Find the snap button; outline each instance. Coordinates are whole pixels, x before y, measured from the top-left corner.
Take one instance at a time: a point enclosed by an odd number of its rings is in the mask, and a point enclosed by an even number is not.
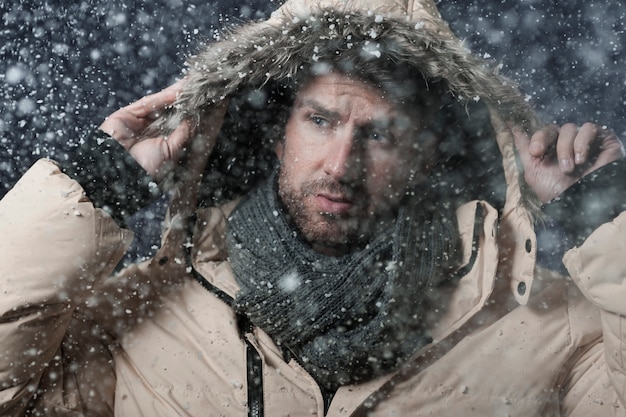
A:
[[[525,243],[525,248],[527,253],[530,253],[532,249],[532,243],[530,239],[527,239]]]
[[[519,295],[522,296],[525,294],[526,290],[526,286],[525,282],[520,282],[518,285],[517,290]]]

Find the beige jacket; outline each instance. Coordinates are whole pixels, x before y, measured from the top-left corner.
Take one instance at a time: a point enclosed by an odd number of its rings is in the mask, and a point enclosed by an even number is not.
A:
[[[192,241],[187,242],[189,216],[174,209],[159,252],[152,260],[110,276],[132,238],[132,233],[119,227],[103,210],[94,207],[76,182],[61,172],[53,161],[41,160],[32,167],[0,203],[0,275],[2,294],[0,301],[0,411],[2,415],[89,416],[249,416],[247,362],[249,345],[261,356],[262,372],[254,376],[262,381],[264,414],[270,416],[324,415],[324,398],[314,380],[293,360],[287,363],[271,339],[257,328],[243,329],[226,300],[238,291],[228,260],[224,240],[225,220],[235,202],[197,211]],[[525,111],[512,112],[515,100],[503,103],[493,115],[507,182],[506,203],[500,212],[485,201],[469,201],[457,210],[465,260],[459,284],[442,289],[437,300],[443,308],[432,312],[430,331],[435,339],[398,371],[363,384],[339,388],[328,409],[328,416],[403,416],[407,415],[464,416],[625,416],[626,386],[624,362],[625,264],[619,257],[626,242],[626,214],[598,228],[582,245],[567,252],[565,259],[571,278],[536,267],[536,240],[531,216],[523,200],[510,134],[499,121],[503,113],[514,119]],[[408,2],[412,29],[431,31],[448,43],[445,26],[431,26],[419,3]],[[292,15],[284,23],[280,14],[260,26],[292,25]],[[193,113],[193,97],[182,97],[189,113]],[[487,99],[493,92],[490,85],[483,85]],[[203,94],[207,103],[213,100],[207,89]],[[192,83],[202,75],[191,73]]]

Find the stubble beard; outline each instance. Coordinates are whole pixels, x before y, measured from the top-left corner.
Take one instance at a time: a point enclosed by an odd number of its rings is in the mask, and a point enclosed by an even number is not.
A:
[[[292,186],[288,179],[288,173],[281,169],[279,175],[278,194],[292,221],[305,240],[312,245],[338,249],[343,252],[348,248],[357,247],[370,240],[372,233],[372,220],[364,192],[340,184],[330,179],[311,180],[303,184],[299,190]],[[355,209],[349,213],[340,215],[321,212],[314,207],[311,199],[323,191],[346,195],[355,200]]]

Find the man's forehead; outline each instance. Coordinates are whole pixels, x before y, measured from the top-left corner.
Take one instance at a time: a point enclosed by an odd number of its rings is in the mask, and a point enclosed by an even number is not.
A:
[[[345,74],[334,71],[317,74],[309,78],[302,87],[301,91],[309,92],[316,89],[323,88],[338,95],[350,93],[357,95],[373,96],[380,97],[380,99],[388,101],[386,93],[380,88],[359,77],[349,74]]]
[[[295,105],[299,107],[310,107],[322,111],[339,115],[347,112],[360,114],[365,117],[376,118],[390,118],[401,112],[397,105],[389,100],[383,90],[356,78],[341,74],[331,73],[317,76],[310,79],[297,94]]]

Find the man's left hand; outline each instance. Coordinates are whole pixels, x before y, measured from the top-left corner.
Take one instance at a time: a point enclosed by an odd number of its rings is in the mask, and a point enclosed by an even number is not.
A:
[[[188,120],[184,120],[169,136],[159,135],[152,137],[145,137],[142,132],[169,106],[173,105],[184,84],[184,78],[163,90],[145,97],[133,103],[118,110],[107,117],[101,125],[100,129],[118,141],[133,157],[146,172],[158,181],[162,180],[168,169],[172,169],[173,163],[177,161],[183,149],[189,142],[194,133],[191,125]]]
[[[515,144],[525,171],[525,181],[536,194],[543,204],[558,196],[569,187],[586,175],[605,165],[615,161],[625,156],[623,145],[615,133],[610,130],[591,123],[586,123],[580,127],[574,124],[568,123],[559,128],[557,125],[548,125],[537,131],[530,137],[519,127],[512,127]]]

